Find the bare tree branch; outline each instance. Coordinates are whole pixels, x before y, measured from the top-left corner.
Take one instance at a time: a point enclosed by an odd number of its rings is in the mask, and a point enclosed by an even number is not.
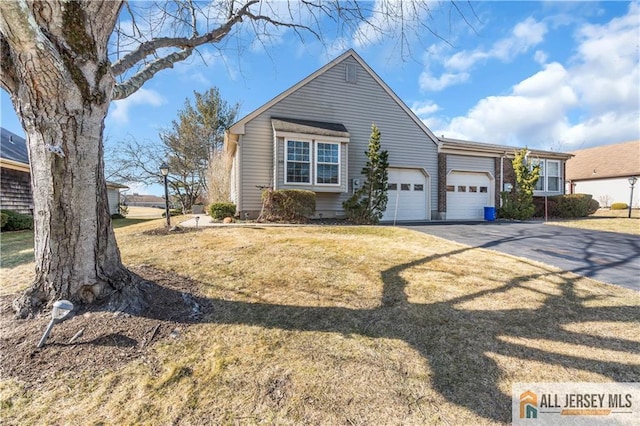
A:
[[[0,35],[0,86],[9,93],[14,93],[18,90],[19,80],[15,72],[15,69],[13,61],[11,48],[6,40],[4,36]]]
[[[158,72],[165,69],[172,68],[175,63],[182,61],[191,55],[194,49],[189,48],[179,52],[175,52],[163,58],[158,59],[130,78],[124,83],[115,85],[112,92],[112,100],[124,99],[134,93],[141,88],[143,84],[154,76]]]
[[[248,13],[248,8],[260,0],[252,0],[247,3],[222,25],[215,29],[201,36],[197,36],[189,38],[182,37],[168,38],[156,38],[140,44],[137,49],[127,55],[112,65],[112,71],[115,76],[121,75],[133,66],[148,56],[157,52],[159,49],[173,47],[183,49],[197,47],[207,43],[213,43],[218,42],[224,38],[230,31],[235,24],[242,22],[242,18]]]

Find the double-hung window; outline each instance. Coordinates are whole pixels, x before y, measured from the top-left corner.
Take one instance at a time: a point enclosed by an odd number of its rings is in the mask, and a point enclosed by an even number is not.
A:
[[[539,177],[536,183],[534,190],[539,191],[545,191],[545,161],[543,160],[534,160],[532,164],[537,165],[540,167]]]
[[[340,150],[340,145],[337,143],[316,142],[316,184],[330,184],[335,185],[339,184],[340,162],[339,164]]]
[[[547,192],[560,192],[560,161],[547,160],[547,171],[546,175],[547,181]]]
[[[340,143],[309,140],[309,141],[289,139],[285,139],[285,144],[286,150],[285,155],[286,161],[285,184],[304,184],[336,186],[340,184]]]
[[[561,192],[561,165],[559,160],[533,160],[531,164],[536,164],[540,166],[540,171],[539,178],[534,189],[535,191],[557,193]]]
[[[312,142],[306,141],[287,140],[286,149],[286,183],[311,183],[311,158],[310,156],[311,150],[310,146]]]

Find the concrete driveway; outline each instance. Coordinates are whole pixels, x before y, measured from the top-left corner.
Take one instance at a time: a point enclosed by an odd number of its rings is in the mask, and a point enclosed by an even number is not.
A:
[[[572,228],[550,225],[538,222],[494,222],[454,223],[440,222],[430,224],[402,225],[403,227],[476,247],[486,248],[545,263],[586,277],[640,291],[640,237],[632,235]]]

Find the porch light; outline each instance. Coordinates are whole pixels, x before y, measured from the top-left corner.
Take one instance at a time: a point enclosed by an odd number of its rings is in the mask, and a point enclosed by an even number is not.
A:
[[[51,330],[56,323],[61,322],[66,318],[67,318],[72,311],[74,307],[70,301],[66,300],[59,300],[54,302],[52,312],[52,318],[48,325],[46,330],[39,342],[37,346],[39,348],[43,346],[51,331]]]

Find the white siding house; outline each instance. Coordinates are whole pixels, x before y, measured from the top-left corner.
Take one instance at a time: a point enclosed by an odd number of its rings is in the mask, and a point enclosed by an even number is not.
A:
[[[593,199],[599,202],[601,207],[610,207],[612,203],[624,203],[629,204],[631,190],[629,179],[634,176],[640,178],[640,141],[632,141],[617,144],[607,145],[584,149],[573,152],[574,156],[567,164],[566,179],[567,192],[592,194]],[[640,207],[640,184],[636,183],[633,205],[634,209]]]

